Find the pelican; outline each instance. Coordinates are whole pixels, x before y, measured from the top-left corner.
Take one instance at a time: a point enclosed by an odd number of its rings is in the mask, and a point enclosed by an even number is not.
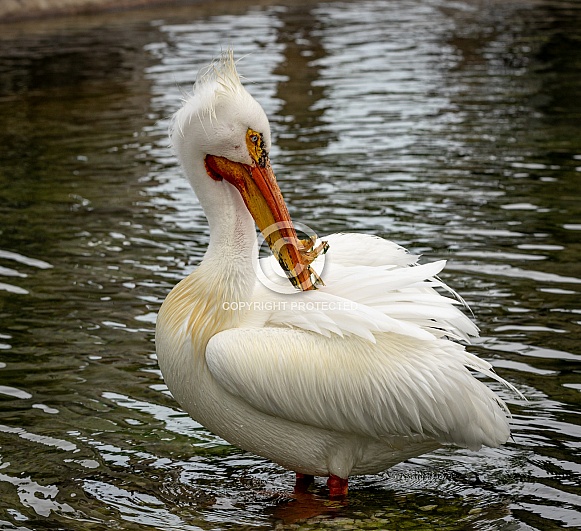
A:
[[[172,289],[159,311],[156,327],[156,348],[161,372],[172,395],[192,418],[233,445],[270,460],[296,473],[296,491],[306,490],[316,476],[326,476],[330,497],[346,496],[349,475],[375,474],[407,459],[449,444],[478,451],[482,446],[498,447],[510,437],[508,406],[472,372],[476,372],[513,387],[495,374],[490,364],[468,352],[462,344],[479,331],[459,307],[463,301],[437,277],[445,261],[422,264],[398,244],[370,235],[345,233],[299,239],[270,164],[271,134],[265,111],[242,85],[231,50],[199,72],[193,91],[174,116],[170,134],[175,153],[206,215],[210,231],[209,246],[199,266]],[[257,224],[275,257],[258,259]],[[283,284],[264,271],[267,263],[282,272]],[[314,265],[324,259],[324,267],[319,273]]]

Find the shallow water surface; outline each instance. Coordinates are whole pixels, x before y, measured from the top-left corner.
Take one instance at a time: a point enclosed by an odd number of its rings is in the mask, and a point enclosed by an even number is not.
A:
[[[0,529],[291,529],[550,529],[581,526],[581,231],[581,8],[576,1],[371,0],[362,2],[228,3],[4,27],[0,46]],[[471,348],[528,397],[525,402],[494,382],[489,383],[509,404],[514,416],[514,439],[502,448],[479,451],[440,449],[375,476],[353,478],[348,502],[328,502],[322,481],[309,499],[292,500],[293,473],[230,446],[184,415],[164,386],[154,355],[153,335],[156,311],[173,285],[196,267],[209,240],[204,216],[168,148],[167,125],[196,74],[226,46],[234,47],[249,88],[270,116],[275,145],[271,158],[292,216],[322,234],[337,231],[363,231],[390,238],[428,259],[448,259],[444,279],[469,302],[482,335]]]

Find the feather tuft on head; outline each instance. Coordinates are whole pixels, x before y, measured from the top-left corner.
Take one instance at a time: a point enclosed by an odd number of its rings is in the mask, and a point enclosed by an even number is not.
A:
[[[199,71],[194,85],[193,96],[198,99],[207,103],[206,107],[199,110],[202,114],[215,115],[215,111],[214,106],[221,97],[229,97],[240,94],[244,90],[238,73],[236,67],[236,63],[234,59],[234,53],[231,48],[221,54],[221,57]]]
[[[236,68],[233,49],[229,49],[221,53],[220,57],[201,69],[197,75],[192,92],[183,99],[183,106],[174,116],[170,128],[170,135],[176,130],[183,138],[185,130],[195,116],[203,128],[209,135],[208,126],[213,127],[213,123],[217,121],[218,109],[237,103],[239,108],[257,105],[243,86]],[[229,109],[234,116],[233,109]]]

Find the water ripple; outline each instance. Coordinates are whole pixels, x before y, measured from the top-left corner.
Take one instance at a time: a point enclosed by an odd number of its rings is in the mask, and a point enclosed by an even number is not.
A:
[[[581,460],[579,349],[580,305],[579,108],[579,5],[567,0],[540,0],[534,3],[425,0],[192,3],[185,7],[3,28],[0,38],[0,182],[0,438],[0,527],[8,529],[236,529],[388,529],[403,528],[538,529],[579,525]],[[215,58],[226,45],[234,47],[248,87],[270,116],[273,135],[272,162],[293,218],[323,233],[364,230],[394,240],[427,260],[446,259],[445,280],[468,300],[483,336],[470,347],[527,396],[527,402],[491,383],[512,409],[514,440],[501,448],[473,452],[445,447],[376,476],[353,478],[349,504],[327,503],[324,481],[319,479],[308,502],[291,498],[293,474],[224,443],[181,412],[163,383],[154,353],[154,318],[167,292],[201,261],[210,233],[202,211],[168,148],[168,125],[184,93],[190,90],[199,68]]]

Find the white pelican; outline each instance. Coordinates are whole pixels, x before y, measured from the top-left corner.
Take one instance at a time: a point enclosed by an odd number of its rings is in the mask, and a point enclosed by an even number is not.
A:
[[[328,247],[325,243],[311,250],[299,243],[270,164],[271,131],[265,112],[241,84],[231,50],[200,73],[191,94],[174,117],[171,138],[177,156],[203,208],[210,227],[210,243],[200,266],[171,291],[158,313],[156,343],[160,369],[173,396],[194,419],[230,443],[275,462],[297,473],[297,490],[306,488],[315,476],[327,476],[330,497],[346,495],[349,475],[378,473],[399,462],[449,443],[476,450],[483,445],[495,447],[507,441],[510,434],[506,404],[472,374],[471,369],[509,385],[494,373],[490,364],[470,353],[458,342],[478,333],[476,327],[457,307],[459,301],[436,292],[435,287],[450,291],[436,276],[444,268],[444,261],[419,265],[416,258],[394,243],[366,234],[334,234],[325,238],[329,248],[321,281],[309,264]],[[294,286],[284,280],[293,294],[270,289],[257,280],[258,260],[255,221]]]

